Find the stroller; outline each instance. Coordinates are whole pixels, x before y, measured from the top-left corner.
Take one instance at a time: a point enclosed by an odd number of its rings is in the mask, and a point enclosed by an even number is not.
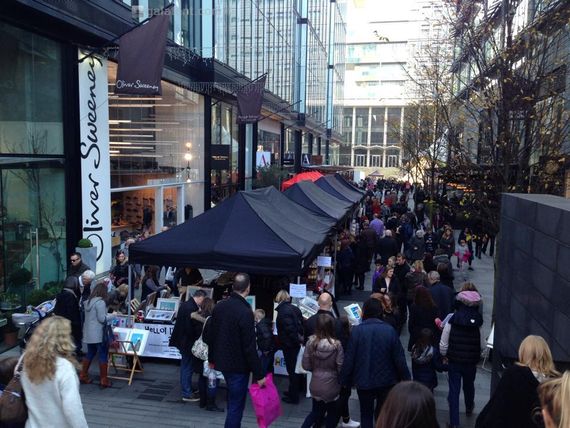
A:
[[[20,350],[23,352],[36,327],[46,318],[52,315],[55,308],[55,299],[44,302],[32,309],[32,313],[20,314],[13,314],[13,322],[26,327],[25,333],[20,341]]]

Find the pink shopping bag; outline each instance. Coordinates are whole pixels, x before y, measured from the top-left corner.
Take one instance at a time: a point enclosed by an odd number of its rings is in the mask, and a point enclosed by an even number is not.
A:
[[[264,387],[260,387],[257,383],[252,383],[249,388],[250,393],[259,428],[266,428],[280,416],[282,412],[279,395],[276,386],[274,385],[271,372],[266,377],[266,383]]]

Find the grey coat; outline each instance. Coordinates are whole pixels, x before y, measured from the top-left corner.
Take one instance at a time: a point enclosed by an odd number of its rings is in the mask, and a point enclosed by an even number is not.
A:
[[[101,343],[103,338],[103,327],[106,320],[106,316],[107,310],[105,302],[101,297],[95,297],[89,300],[86,300],[84,305],[85,311],[85,319],[83,329],[83,342],[87,344],[92,344]]]

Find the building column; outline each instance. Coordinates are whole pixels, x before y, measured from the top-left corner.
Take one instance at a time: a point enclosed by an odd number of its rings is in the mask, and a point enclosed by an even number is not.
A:
[[[279,163],[281,168],[283,168],[284,164],[285,144],[286,133],[285,129],[285,125],[282,123],[280,123],[280,146]]]
[[[302,169],[302,130],[295,130],[294,135],[294,145],[295,149],[294,156],[294,173],[300,173]]]
[[[238,190],[245,190],[245,181],[246,173],[245,175],[246,161],[246,124],[238,124]]]
[[[211,155],[212,133],[212,100],[210,96],[206,95],[204,97],[204,118],[203,122],[204,136],[204,161],[203,165],[204,177],[204,212],[211,208]]]
[[[326,139],[325,144],[325,164],[328,165],[329,165],[330,159],[330,140],[328,139]]]
[[[317,140],[317,155],[321,155],[321,151],[322,137],[318,137]]]
[[[312,133],[309,133],[308,136],[308,152],[309,156],[312,156],[313,152],[313,141],[314,137]],[[308,160],[311,161],[311,159]]]

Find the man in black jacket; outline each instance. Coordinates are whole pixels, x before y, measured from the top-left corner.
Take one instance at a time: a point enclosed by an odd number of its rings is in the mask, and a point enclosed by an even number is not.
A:
[[[198,401],[199,398],[193,395],[191,386],[192,380],[192,361],[194,357],[191,352],[192,347],[194,343],[198,338],[192,324],[191,314],[198,311],[200,306],[207,294],[202,290],[198,290],[194,293],[193,298],[181,304],[179,308],[176,321],[170,339],[169,345],[178,348],[181,354],[180,378],[182,397],[182,401]]]
[[[392,233],[390,230],[386,230],[383,237],[379,239],[377,244],[376,251],[380,257],[384,265],[387,265],[389,258],[393,256],[395,257],[399,251],[398,250],[398,245],[396,239],[392,237]]]
[[[311,335],[314,335],[316,330],[317,319],[320,314],[330,315],[335,321],[335,333],[340,340],[340,333],[341,329],[340,320],[335,318],[331,308],[333,304],[331,295],[327,293],[322,293],[318,299],[319,309],[316,314],[309,317],[305,323],[305,327],[304,329],[305,333],[304,338],[306,343]]]
[[[227,385],[227,410],[225,428],[240,428],[248,390],[249,373],[253,372],[253,379],[261,386],[265,385],[265,378],[263,374],[260,360],[257,353],[253,311],[245,298],[250,293],[250,282],[249,275],[245,273],[237,273],[235,278],[229,298],[220,302],[215,306],[211,320],[211,327],[204,338],[209,347],[208,358],[210,365],[217,370],[222,372]]]

